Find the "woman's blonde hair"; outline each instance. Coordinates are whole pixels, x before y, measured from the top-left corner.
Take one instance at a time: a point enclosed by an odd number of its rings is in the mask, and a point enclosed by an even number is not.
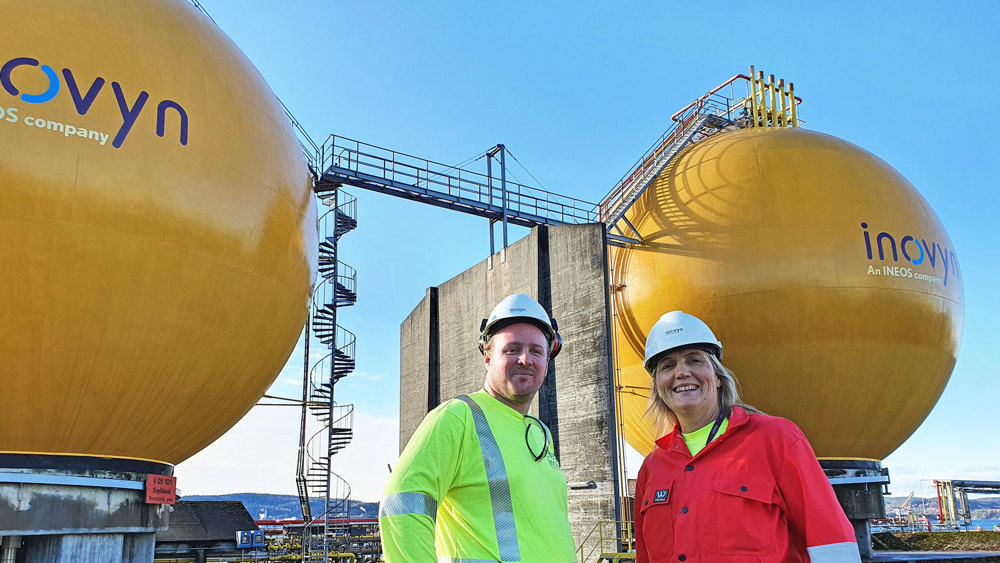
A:
[[[740,401],[739,392],[739,384],[733,372],[724,366],[718,358],[712,353],[705,351],[706,355],[710,358],[715,374],[721,383],[718,392],[718,400],[720,412],[729,417],[733,406],[740,406],[749,413],[760,413],[761,411]],[[672,431],[677,422],[677,417],[659,394],[656,385],[656,369],[654,364],[648,404],[643,417],[652,417],[657,436],[664,435]]]

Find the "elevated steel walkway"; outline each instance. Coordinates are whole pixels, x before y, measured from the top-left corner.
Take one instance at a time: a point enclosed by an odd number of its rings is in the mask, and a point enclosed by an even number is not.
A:
[[[452,166],[332,134],[322,145],[316,161],[320,174],[317,193],[343,185],[347,185],[486,218],[493,222],[504,222],[529,228],[544,225],[582,224],[598,222],[598,206],[594,203],[506,180],[501,166],[501,178]],[[626,236],[614,236],[615,242],[634,243],[639,241]],[[496,145],[489,157],[506,150],[503,145]]]
[[[791,84],[766,82],[761,72],[759,77],[737,74],[673,115],[670,126],[620,179],[599,204],[506,180],[504,163],[505,147],[501,144],[487,152],[487,174],[445,164],[332,134],[319,148],[311,162],[317,175],[316,190],[319,195],[346,185],[486,218],[492,223],[503,222],[506,247],[506,223],[531,228],[542,225],[605,223],[609,245],[642,244],[641,236],[626,218],[626,213],[665,168],[688,145],[728,127],[797,126],[796,99]],[[501,162],[499,179],[492,174],[492,160],[498,153]],[[736,95],[734,84],[746,81],[746,92]],[[317,146],[310,141],[303,144],[304,151]]]

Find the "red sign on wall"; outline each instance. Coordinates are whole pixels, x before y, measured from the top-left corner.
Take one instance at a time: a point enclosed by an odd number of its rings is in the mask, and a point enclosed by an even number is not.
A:
[[[173,505],[176,501],[176,477],[150,474],[148,473],[146,483],[146,504],[168,504]]]

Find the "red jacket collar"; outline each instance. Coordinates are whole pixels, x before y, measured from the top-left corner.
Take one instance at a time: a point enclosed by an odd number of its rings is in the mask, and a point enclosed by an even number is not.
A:
[[[731,413],[727,430],[723,436],[728,435],[736,428],[741,426],[750,420],[750,415],[741,406],[734,406]],[[671,445],[676,441],[680,444],[684,444],[686,451],[686,446],[681,435],[679,424],[675,424],[673,430],[655,441],[656,445],[664,449],[671,449]]]

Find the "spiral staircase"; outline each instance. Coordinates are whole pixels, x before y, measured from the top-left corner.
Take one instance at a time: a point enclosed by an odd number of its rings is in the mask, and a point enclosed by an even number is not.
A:
[[[336,530],[349,516],[351,490],[349,484],[333,471],[332,458],[350,443],[353,437],[354,405],[336,403],[335,384],[355,370],[355,335],[337,324],[338,310],[356,303],[356,270],[338,259],[338,240],[356,227],[356,198],[340,189],[338,185],[320,180],[313,187],[321,203],[329,209],[319,219],[320,235],[318,258],[320,280],[312,296],[305,348],[305,377],[296,482],[304,521],[302,544],[302,561],[327,560],[328,553],[340,550],[336,538],[344,536]],[[326,352],[319,360],[313,361],[317,346]],[[313,500],[322,501],[322,512],[313,509]]]

